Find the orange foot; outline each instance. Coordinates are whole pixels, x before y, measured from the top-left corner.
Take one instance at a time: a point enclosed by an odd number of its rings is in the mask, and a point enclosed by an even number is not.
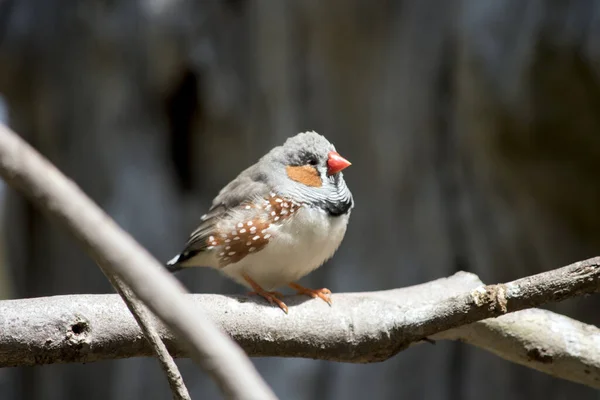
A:
[[[254,291],[249,293],[251,295],[255,294],[261,296],[271,303],[271,304],[275,304],[281,308],[288,315],[288,308],[286,304],[278,298],[284,296],[280,292],[270,291],[266,291],[255,282],[248,276],[244,274],[244,279],[250,284]]]
[[[320,298],[326,302],[331,306],[332,304],[331,295],[331,291],[326,288],[316,289],[312,289],[306,288],[298,284],[294,283],[290,283],[289,286],[297,291],[297,294],[302,294],[307,295],[313,298]]]

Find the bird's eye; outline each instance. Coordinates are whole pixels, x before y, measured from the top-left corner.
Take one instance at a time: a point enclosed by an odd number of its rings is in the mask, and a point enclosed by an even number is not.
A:
[[[318,164],[318,160],[316,158],[312,157],[310,157],[308,161],[308,164],[314,166],[316,166]]]

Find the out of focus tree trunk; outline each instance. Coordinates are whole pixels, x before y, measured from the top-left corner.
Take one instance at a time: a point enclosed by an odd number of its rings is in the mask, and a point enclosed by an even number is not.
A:
[[[475,271],[485,282],[505,281],[597,255],[600,184],[594,173],[600,150],[600,96],[598,78],[600,24],[596,3],[494,0],[371,2],[355,0],[284,2],[234,0],[218,2],[184,0],[77,2],[62,0],[5,0],[0,3],[0,93],[7,98],[11,125],[62,169],[156,256],[166,260],[178,250],[219,188],[273,146],[299,131],[314,129],[326,135],[353,164],[346,176],[357,203],[344,244],[334,259],[306,279],[306,283],[342,291],[375,290],[415,284],[463,270]],[[301,360],[261,359],[255,362],[281,398],[426,398],[430,399],[527,398],[596,398],[592,390],[511,364],[471,348],[447,343],[413,348],[382,364],[350,365]],[[93,263],[58,229],[11,192],[4,225],[15,297],[106,292],[110,287]],[[2,371],[0,389],[7,399],[165,399],[169,391],[155,360],[129,360],[88,365],[53,366]],[[182,272],[181,279],[195,292],[233,292],[243,290],[211,270]],[[590,323],[599,323],[597,298],[564,303],[554,309]],[[216,390],[189,362],[180,361],[193,398],[216,396]]]

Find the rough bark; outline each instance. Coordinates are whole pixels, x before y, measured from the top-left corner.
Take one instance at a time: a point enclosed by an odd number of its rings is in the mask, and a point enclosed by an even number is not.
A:
[[[427,338],[459,340],[478,346],[504,358],[568,380],[600,388],[600,329],[544,310],[506,315],[496,319],[485,318],[598,290],[599,259],[593,259],[504,285],[484,286],[475,275],[466,273],[407,288],[367,293],[335,294],[333,307],[298,296],[289,299],[290,315],[284,315],[280,310],[254,298],[216,295],[188,295],[188,299],[200,310],[207,310],[209,317],[234,338],[251,357],[299,357],[353,363],[366,363],[387,360],[406,348]],[[0,366],[14,366],[91,361],[152,355],[152,349],[143,339],[139,328],[115,295],[78,295],[4,301],[0,303],[0,315],[4,316],[0,325]],[[161,335],[174,355],[182,358],[187,354],[176,338],[161,324],[157,324]],[[578,290],[576,281],[586,282],[588,290]],[[572,285],[563,285],[567,277]]]
[[[555,377],[571,380],[598,389],[600,388],[600,341],[600,329],[593,325],[587,324],[549,311],[534,308],[520,311],[436,334],[431,339],[443,339],[458,340],[489,351],[502,358],[546,373]]]

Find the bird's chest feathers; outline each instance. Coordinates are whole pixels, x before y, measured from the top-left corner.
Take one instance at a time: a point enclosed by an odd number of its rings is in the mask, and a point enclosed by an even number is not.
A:
[[[310,258],[314,257],[328,259],[338,247],[342,240],[346,230],[347,220],[347,216],[337,217],[331,217],[324,211],[319,209],[307,207],[303,207],[294,218],[287,223],[282,225],[275,240],[280,239],[285,247],[290,247],[292,253],[297,253],[297,257]]]
[[[347,222],[347,217],[335,218],[331,217],[321,210],[307,207],[300,210],[294,219],[282,225],[274,238],[272,250],[281,261],[281,268],[288,271],[294,279],[298,279],[314,270],[320,266],[333,255],[339,246],[345,234]]]
[[[348,219],[348,215],[337,217],[332,217],[322,210],[302,206],[294,217],[277,226],[273,226],[273,236],[271,242],[264,249],[241,262],[239,266],[257,282],[265,287],[279,287],[298,280],[320,266],[326,261],[331,258],[339,246],[345,234]]]

